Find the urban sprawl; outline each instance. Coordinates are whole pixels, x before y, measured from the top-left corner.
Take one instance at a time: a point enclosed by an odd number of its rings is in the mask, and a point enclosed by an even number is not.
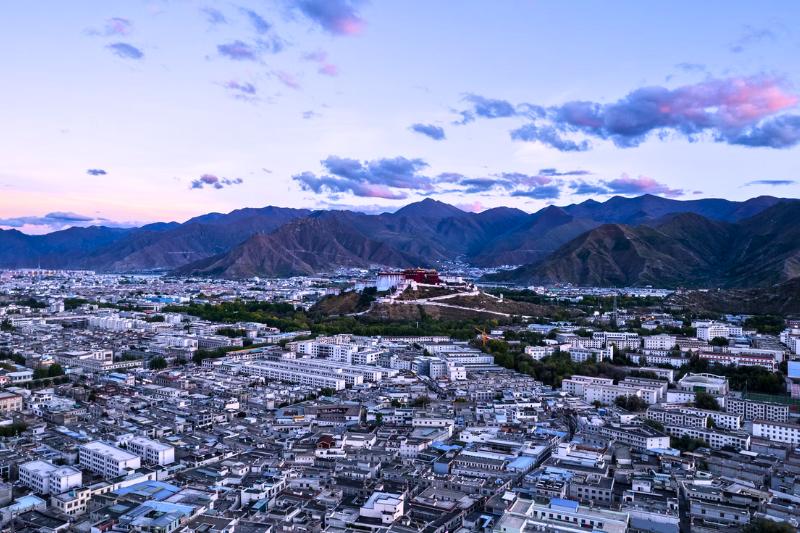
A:
[[[524,291],[477,286],[460,278],[429,271],[342,273],[326,278],[233,281],[67,271],[0,271],[0,526],[3,531],[199,533],[302,532],[672,532],[796,531],[800,522],[800,322],[789,317],[704,315],[660,304],[671,292],[656,289],[530,288]],[[447,319],[369,319],[375,309],[413,308],[451,312]],[[526,302],[557,311],[551,316],[503,310],[507,302]],[[323,309],[350,296],[357,310],[332,312]]]

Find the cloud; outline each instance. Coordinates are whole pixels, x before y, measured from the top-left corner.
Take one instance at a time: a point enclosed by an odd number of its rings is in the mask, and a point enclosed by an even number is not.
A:
[[[421,192],[432,191],[434,186],[431,178],[419,173],[429,165],[421,159],[408,159],[403,157],[387,158],[368,161],[363,161],[335,156],[330,156],[321,162],[326,172],[320,175],[310,172],[305,172],[292,176],[302,189],[318,193],[350,193],[356,196],[389,199],[402,199],[408,196],[407,191]]]
[[[131,59],[138,60],[144,58],[144,53],[138,48],[128,43],[120,42],[110,44],[106,47],[119,57],[125,59]]]
[[[221,178],[215,175],[209,174],[205,174],[196,179],[191,181],[190,185],[190,189],[202,189],[207,187],[217,189],[222,189],[229,186],[242,184],[244,179],[240,178],[228,179],[230,178]]]
[[[546,185],[525,189],[517,190],[512,192],[510,196],[517,197],[525,197],[534,199],[545,200],[555,199],[559,198],[561,192],[561,188],[559,184],[552,184],[550,185]]]
[[[292,89],[297,90],[301,89],[301,85],[294,75],[284,71],[275,71],[274,73],[278,80],[284,85]]]
[[[235,61],[255,61],[258,57],[258,53],[255,47],[240,40],[236,40],[231,42],[218,45],[217,48],[219,54]]]
[[[478,213],[486,210],[486,206],[485,206],[479,201],[475,201],[467,203],[458,203],[453,205],[465,212]]]
[[[585,151],[591,147],[586,139],[577,141],[564,136],[577,134],[612,141],[617,147],[626,148],[637,146],[654,134],[663,139],[671,134],[695,141],[704,138],[723,143],[756,147],[787,148],[800,143],[800,116],[780,114],[798,105],[798,96],[791,91],[784,79],[767,76],[754,76],[709,80],[672,89],[656,86],[640,88],[613,103],[605,104],[589,101],[573,101],[545,109],[542,117],[511,131],[512,140],[537,141],[561,151]],[[485,116],[489,118],[512,115],[512,109],[519,110],[521,106],[493,105],[480,112],[474,111],[471,116]],[[542,109],[531,105],[529,109]]]
[[[223,86],[234,98],[242,100],[251,101],[256,100],[257,90],[256,86],[254,84],[247,82],[240,82],[233,80],[223,83]]]
[[[363,30],[365,23],[358,14],[356,8],[357,2],[350,0],[294,0],[294,7],[309,19],[320,26],[324,30],[335,35],[357,35]]]
[[[637,178],[633,178],[628,175],[623,173],[621,177],[616,179],[603,181],[602,184],[610,194],[635,195],[650,194],[671,197],[684,195],[684,191],[679,189],[672,189],[666,185],[658,182],[654,179],[646,176],[640,176]]]
[[[327,53],[323,51],[315,51],[302,56],[304,60],[313,62],[318,64],[318,68],[317,73],[328,76],[338,76],[338,67],[328,61]]]
[[[200,8],[201,13],[205,15],[206,19],[209,24],[214,25],[226,24],[227,20],[223,13],[217,9],[210,7]]]
[[[259,14],[253,10],[245,8],[241,8],[242,13],[246,15],[256,32],[260,34],[265,34],[269,32],[272,27],[272,25],[268,22]]]
[[[573,194],[578,195],[602,195],[609,194],[609,190],[601,184],[593,183],[589,183],[582,180],[573,182],[570,186]]]
[[[91,28],[86,30],[85,33],[92,36],[102,36],[106,37],[121,36],[127,36],[133,31],[133,25],[130,20],[122,17],[113,17],[108,19],[107,19],[102,29]]]
[[[515,105],[510,102],[505,100],[488,98],[474,94],[467,94],[463,99],[471,104],[470,108],[461,111],[457,111],[462,118],[454,124],[462,125],[472,122],[477,118],[482,118],[491,119],[517,117],[539,118],[544,115],[544,110],[542,107],[526,103]]]
[[[443,128],[430,124],[415,123],[409,128],[415,132],[419,133],[428,137],[434,140],[441,140],[445,139],[445,133]]]
[[[763,179],[761,180],[756,180],[748,182],[744,185],[747,186],[763,185],[770,186],[784,186],[793,185],[798,182],[794,180],[777,180]]]
[[[537,126],[533,124],[528,124],[511,131],[510,135],[513,140],[530,141],[537,141],[563,152],[580,152],[589,150],[590,146],[587,140],[576,142],[569,139],[563,138],[554,126]]]
[[[543,175],[532,175],[515,172],[505,172],[488,177],[468,177],[458,173],[440,173],[436,178],[436,183],[445,183],[454,185],[458,187],[447,192],[458,192],[468,194],[485,193],[491,191],[509,193],[513,196],[524,196],[534,194],[530,192],[546,186],[560,188],[560,183],[554,181],[551,176]],[[548,193],[543,192],[540,194],[552,194],[552,188]]]
[[[688,73],[697,73],[706,72],[707,68],[704,64],[687,62],[683,62],[675,65],[678,69]]]
[[[0,227],[20,229],[28,233],[34,233],[38,234],[61,230],[67,228],[74,226],[78,226],[82,227],[99,225],[119,227],[126,227],[130,224],[120,224],[115,222],[111,222],[103,218],[91,217],[74,213],[57,211],[41,216],[27,216],[4,218],[0,219]]]
[[[307,120],[320,117],[322,116],[321,114],[315,111],[311,110],[307,110],[302,113],[302,118]]]
[[[730,134],[726,137],[719,137],[730,144],[754,147],[768,147],[778,149],[792,147],[800,143],[800,115],[784,115],[767,120],[755,125]]]
[[[554,168],[544,168],[539,170],[539,176],[577,176],[588,175],[592,173],[585,170],[578,170],[560,171]]]
[[[105,170],[96,168],[86,170],[87,174],[94,176],[98,176],[105,175],[108,173]]]
[[[749,25],[745,26],[741,36],[729,45],[729,50],[733,53],[740,53],[744,51],[752,45],[767,41],[775,41],[777,37],[775,33],[770,28],[757,28]]]

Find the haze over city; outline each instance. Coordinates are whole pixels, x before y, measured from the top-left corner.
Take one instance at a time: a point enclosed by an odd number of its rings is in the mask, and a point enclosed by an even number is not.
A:
[[[0,89],[5,127],[0,135],[0,228],[40,234],[76,225],[132,226],[157,221],[181,221],[208,212],[269,205],[316,209],[351,209],[371,213],[393,210],[429,196],[472,212],[503,205],[533,212],[545,206],[648,193],[677,199],[722,198],[741,200],[761,195],[798,197],[800,8],[797,3],[672,2],[661,4],[634,2],[378,2],[335,0],[292,0],[225,2],[150,1],[15,3],[4,7],[0,30],[5,82]]]

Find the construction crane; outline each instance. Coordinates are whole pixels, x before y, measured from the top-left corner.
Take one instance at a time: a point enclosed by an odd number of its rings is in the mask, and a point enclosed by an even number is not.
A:
[[[484,346],[486,345],[488,340],[489,340],[489,336],[485,329],[480,329],[482,328],[475,327],[475,329],[480,335],[482,341],[482,345]]]

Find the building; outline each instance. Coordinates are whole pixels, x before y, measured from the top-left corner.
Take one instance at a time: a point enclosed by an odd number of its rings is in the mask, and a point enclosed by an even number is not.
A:
[[[693,322],[692,325],[697,331],[696,335],[698,339],[705,341],[709,341],[717,337],[727,338],[741,336],[743,331],[741,326],[737,326],[729,324],[710,321],[705,321],[701,322]]]
[[[604,360],[611,360],[613,357],[613,347],[610,346],[606,348],[593,348],[572,346],[567,349],[573,362],[580,362],[591,361],[600,362]]]
[[[248,374],[272,380],[276,380],[307,385],[322,388],[330,388],[334,390],[342,390],[346,388],[346,382],[341,373],[335,374],[324,373],[314,369],[294,367],[286,364],[268,361],[260,361],[257,363],[249,363],[242,366],[240,370]]]
[[[600,341],[605,347],[615,346],[619,349],[626,349],[635,350],[641,348],[641,338],[637,333],[627,332],[593,332],[593,339]]]
[[[743,366],[747,367],[754,366],[760,366],[772,372],[776,371],[778,363],[773,355],[769,354],[738,353],[724,352],[716,352],[700,351],[698,357],[711,363],[720,364],[726,366]]]
[[[383,492],[374,492],[361,507],[359,511],[360,517],[379,520],[383,525],[390,525],[402,516],[405,511],[405,496],[402,494],[398,494]]]
[[[23,406],[23,397],[18,394],[6,391],[2,391],[0,394],[0,414],[6,414],[22,410]]]
[[[146,463],[163,466],[174,462],[174,447],[154,440],[139,436],[134,436],[118,442],[125,445],[126,449],[142,458]]]
[[[643,339],[643,348],[646,350],[672,350],[676,345],[677,340],[676,336],[665,334],[658,334],[660,335],[645,336]]]
[[[644,425],[629,425],[607,424],[595,429],[602,436],[628,445],[637,450],[642,451],[661,449],[668,449],[670,446],[670,437],[664,433],[648,426]]]
[[[135,470],[141,467],[141,460],[140,456],[106,443],[99,441],[92,441],[79,447],[79,461],[81,465],[87,469],[105,478],[113,478],[124,474],[129,470]]]
[[[577,501],[558,498],[552,498],[548,504],[540,503],[535,500],[517,499],[502,516],[494,527],[494,531],[505,533],[519,533],[537,531],[556,533],[573,533],[577,531],[601,531],[605,533],[624,533],[628,531],[629,517],[627,513],[582,506]]]
[[[800,445],[800,426],[793,424],[781,422],[775,422],[764,420],[757,420],[753,422],[753,436],[763,438],[772,441],[787,443],[797,446]]]
[[[729,432],[715,429],[669,425],[667,425],[664,430],[674,436],[679,437],[688,436],[688,437],[705,441],[713,449],[718,449],[726,447],[731,447],[738,449],[749,450],[751,437],[749,434],[741,432]]]
[[[36,460],[24,463],[19,465],[19,480],[21,483],[39,494],[45,495],[50,494],[60,494],[66,492],[74,487],[78,487],[82,485],[82,475],[81,471],[69,466],[56,466],[48,462]]]
[[[789,418],[789,405],[769,402],[762,402],[729,396],[726,399],[725,408],[727,412],[742,416],[746,420],[764,420],[774,422],[786,422]]]
[[[719,396],[724,396],[728,394],[729,388],[727,378],[707,373],[688,373],[677,382],[678,389],[691,392],[704,392]]]

